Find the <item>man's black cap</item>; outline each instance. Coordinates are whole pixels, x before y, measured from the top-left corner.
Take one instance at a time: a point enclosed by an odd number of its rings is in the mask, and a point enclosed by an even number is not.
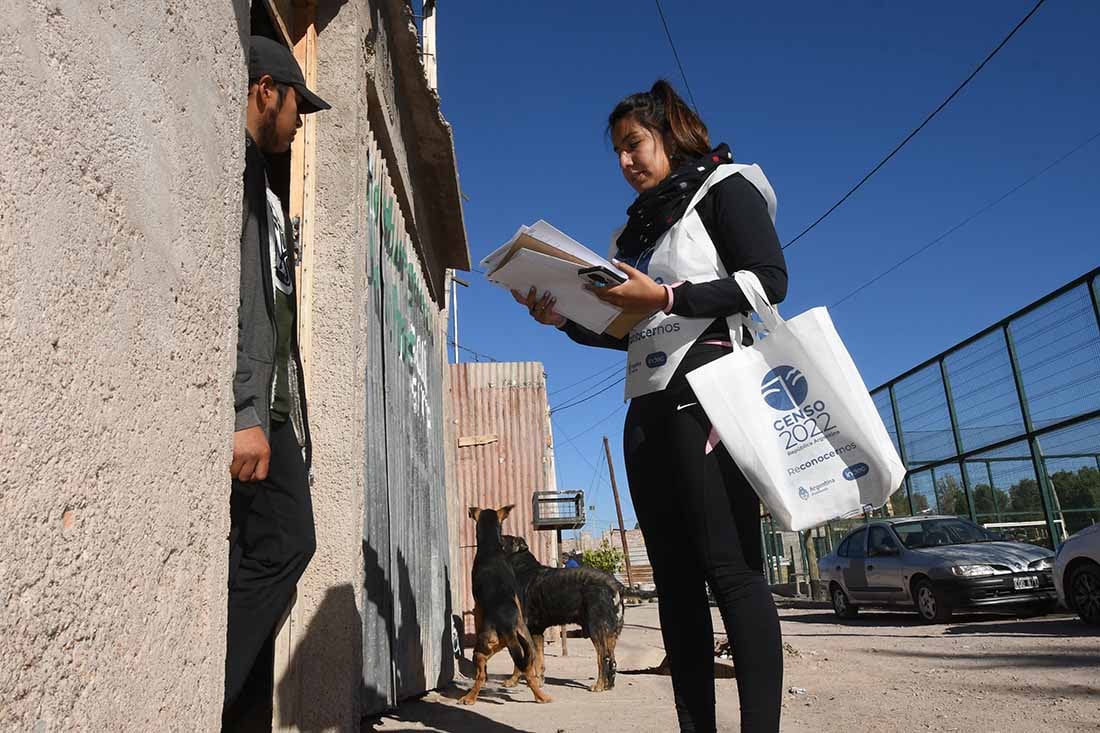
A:
[[[250,40],[249,63],[249,78],[251,84],[267,74],[276,82],[292,86],[297,90],[298,104],[298,113],[309,114],[322,110],[330,109],[331,105],[307,88],[304,77],[298,64],[288,47],[272,39],[261,36],[252,36]]]

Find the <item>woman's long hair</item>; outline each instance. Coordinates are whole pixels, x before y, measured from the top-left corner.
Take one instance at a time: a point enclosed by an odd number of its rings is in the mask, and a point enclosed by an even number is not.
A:
[[[633,118],[644,127],[660,135],[674,168],[688,159],[701,156],[709,152],[711,148],[707,128],[700,118],[684,101],[667,80],[659,79],[654,83],[649,91],[629,95],[617,104],[609,116],[607,131],[609,136],[621,120],[629,116]]]

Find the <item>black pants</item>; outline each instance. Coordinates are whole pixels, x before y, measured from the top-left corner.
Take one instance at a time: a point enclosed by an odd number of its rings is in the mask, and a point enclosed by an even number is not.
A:
[[[222,731],[270,731],[272,719],[275,627],[293,596],[297,583],[315,551],[315,534],[307,471],[291,423],[273,423],[270,440],[271,454],[268,477],[258,482],[233,481],[231,499],[231,520],[225,692]]]
[[[670,668],[681,731],[715,732],[714,641],[706,584],[711,588],[724,622],[736,668],[742,732],[778,732],[782,698],[783,656],[778,615],[762,571],[759,499],[722,445],[707,454],[706,447],[711,425],[686,381],[678,375],[666,390],[632,400],[625,424],[624,453],[633,505],[645,540],[658,594],[661,629]],[[696,346],[688,359],[698,357]]]

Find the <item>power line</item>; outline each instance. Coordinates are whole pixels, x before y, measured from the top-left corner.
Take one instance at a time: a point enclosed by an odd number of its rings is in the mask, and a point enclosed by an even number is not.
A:
[[[1097,132],[1071,150],[1012,188],[992,202],[987,204],[968,216],[945,232],[910,254],[889,268],[865,283],[861,285],[833,304],[830,308],[835,308],[868,287],[905,264],[923,252],[935,245],[976,218],[997,205],[1091,143],[1100,137],[1100,132]]]
[[[604,417],[581,431],[571,436],[575,439],[581,437],[597,427],[608,421],[618,413],[625,409],[627,405],[625,403],[618,406]]]
[[[1031,10],[985,58],[955,90],[884,158],[839,200],[815,221],[781,248],[788,248],[817,226],[860,188],[912,139],[941,111],[953,100],[982,69],[1008,42],[1016,33],[1036,12],[1044,4],[1045,0],[1039,0]]]
[[[593,487],[598,487],[596,480],[598,477],[599,470],[606,459],[602,454],[598,459],[598,460],[589,484],[588,491],[586,498],[585,503],[595,505],[596,497],[596,493],[593,489]]]
[[[624,382],[626,378],[624,375],[617,380],[597,392],[591,394],[560,406],[551,408],[551,414],[576,406],[590,400],[616,386]]]
[[[500,362],[501,360],[491,356],[476,351],[467,347],[455,343],[453,339],[448,339],[448,343],[453,346],[457,346],[461,350],[477,357],[486,359],[491,362]]]
[[[595,471],[598,467],[590,461],[579,448],[572,438],[563,431],[559,431],[561,435],[573,448],[584,462]],[[551,417],[551,424],[554,425],[552,415]]]
[[[615,378],[620,375],[623,367],[619,367],[610,371],[599,381],[588,387],[578,395],[568,398],[568,400],[576,400],[583,399],[590,395],[597,394],[600,392],[591,392],[591,390],[597,390],[600,386],[604,385],[610,380]],[[563,398],[559,401],[564,401],[567,399]]]
[[[552,396],[555,394],[566,391],[574,387],[598,377],[608,374],[610,371],[623,368],[621,360],[618,360],[602,368],[596,372],[582,379],[565,386],[556,389],[548,393],[548,396]]]
[[[673,40],[661,5],[660,0],[655,0],[659,12],[660,18],[680,72],[685,88],[690,98],[694,109],[698,114],[698,107],[691,90],[682,64]]]

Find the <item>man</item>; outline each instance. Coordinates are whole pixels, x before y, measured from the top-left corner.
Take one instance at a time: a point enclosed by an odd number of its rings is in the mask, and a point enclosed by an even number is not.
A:
[[[246,153],[241,244],[237,361],[234,389],[236,415],[231,469],[232,483],[227,642],[223,731],[270,730],[273,688],[274,632],[316,547],[308,475],[311,448],[295,324],[293,229],[287,225],[282,204],[268,184],[265,155],[287,153],[301,123],[300,116],[330,107],[307,87],[301,71],[289,49],[274,40],[253,36],[250,42]]]

